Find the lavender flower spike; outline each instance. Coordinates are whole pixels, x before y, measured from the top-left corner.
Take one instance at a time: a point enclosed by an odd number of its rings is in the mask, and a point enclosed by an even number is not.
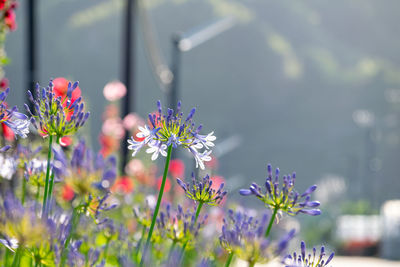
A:
[[[68,84],[67,96],[63,98],[60,96],[56,97],[53,83],[50,79],[49,85],[45,88],[40,89],[39,83],[36,86],[35,92],[35,97],[28,91],[28,97],[32,104],[33,112],[29,109],[28,105],[25,104],[25,108],[31,116],[30,121],[42,136],[56,136],[60,138],[64,136],[74,134],[77,130],[83,126],[89,117],[90,113],[88,112],[84,113],[84,105],[81,97],[73,101],[72,98],[72,91],[78,86],[78,82]]]
[[[223,199],[227,192],[223,190],[224,186],[224,182],[219,186],[218,190],[212,188],[212,181],[207,174],[200,182],[195,179],[194,173],[192,173],[192,185],[185,183],[177,177],[177,182],[185,192],[186,196],[191,199],[197,202],[214,206],[219,205]]]
[[[295,172],[291,175],[283,176],[282,189],[279,188],[279,168],[276,169],[274,179],[272,176],[272,168],[270,164],[268,164],[268,173],[265,184],[265,193],[263,193],[261,187],[254,183],[247,189],[242,189],[238,192],[244,196],[254,195],[263,202],[265,206],[274,210],[280,210],[290,215],[295,215],[299,213],[302,213],[314,216],[322,214],[320,210],[315,208],[321,204],[317,201],[310,201],[310,194],[315,191],[317,187],[316,185],[311,186],[301,195],[295,191],[294,186],[296,176]]]
[[[128,140],[128,149],[133,151],[131,156],[135,156],[144,146],[148,146],[146,152],[152,154],[152,160],[156,160],[160,154],[165,157],[167,156],[166,148],[170,146],[174,148],[180,146],[186,149],[193,154],[196,162],[196,166],[205,169],[204,162],[212,160],[210,156],[211,152],[210,148],[214,146],[214,142],[216,139],[212,132],[207,135],[201,135],[200,132],[202,126],[195,128],[193,121],[193,116],[195,112],[195,108],[193,108],[187,117],[183,117],[183,113],[180,112],[181,102],[178,102],[176,113],[171,109],[167,110],[166,114],[162,114],[161,102],[157,101],[158,112],[154,114],[149,114],[149,124],[139,128],[139,133],[136,134],[137,140],[132,137]]]

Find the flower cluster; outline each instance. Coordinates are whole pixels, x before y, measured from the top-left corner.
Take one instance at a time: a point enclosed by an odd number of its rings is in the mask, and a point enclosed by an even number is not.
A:
[[[295,251],[292,255],[287,255],[283,261],[283,264],[285,264],[285,267],[322,267],[326,266],[330,263],[334,256],[334,253],[332,252],[326,261],[322,258],[326,255],[324,246],[321,246],[319,257],[317,254],[317,250],[314,246],[312,255],[310,252],[306,257],[306,246],[304,241],[302,241],[300,247],[301,247],[301,251],[302,252],[297,255]]]
[[[23,138],[26,138],[28,133],[29,133],[29,121],[27,116],[19,112],[18,113],[18,109],[15,105],[12,109],[8,109],[5,100],[7,97],[9,93],[10,89],[8,87],[4,92],[0,93],[0,124],[4,124],[10,128],[16,135],[18,135]]]
[[[321,213],[319,209],[313,209],[321,204],[317,201],[310,201],[310,194],[318,187],[315,185],[311,186],[301,195],[293,189],[296,177],[295,173],[283,177],[282,190],[279,189],[279,168],[276,168],[274,180],[272,176],[272,168],[270,164],[268,166],[268,175],[265,184],[266,192],[263,194],[260,186],[253,182],[249,189],[242,189],[238,192],[243,196],[254,195],[264,203],[266,207],[284,212],[290,215],[295,215],[299,213],[304,213],[310,215],[318,215]]]
[[[190,245],[194,240],[198,234],[200,229],[205,223],[208,217],[206,214],[200,222],[196,222],[195,213],[190,211],[189,208],[185,213],[183,209],[179,204],[175,214],[172,214],[171,210],[171,206],[168,204],[165,209],[165,211],[161,211],[158,219],[157,220],[157,227],[161,234],[159,235],[170,239],[173,243],[177,243],[183,245]]]
[[[73,92],[78,86],[78,82],[68,84],[67,97],[58,96],[54,90],[54,85],[52,81],[50,81],[49,86],[41,89],[38,83],[36,86],[35,91],[36,98],[34,98],[30,91],[27,92],[28,97],[32,104],[33,113],[25,103],[25,107],[31,116],[30,120],[31,122],[42,136],[55,136],[60,139],[64,136],[73,134],[84,125],[90,114],[89,112],[84,113],[84,104],[81,96],[73,102],[72,97]]]
[[[206,204],[214,206],[219,205],[222,200],[227,193],[228,192],[223,191],[224,185],[222,182],[217,190],[212,187],[213,182],[207,174],[201,181],[197,181],[195,177],[194,173],[192,173],[192,184],[185,183],[177,177],[177,182],[182,188],[184,190],[187,197],[197,202]]]
[[[1,31],[8,30],[13,31],[15,30],[17,26],[16,21],[15,9],[16,9],[18,5],[17,1],[13,0],[0,0],[0,12],[1,26]]]
[[[174,148],[181,146],[192,153],[196,162],[196,168],[200,166],[201,169],[205,169],[204,162],[212,160],[210,156],[211,152],[210,148],[214,146],[215,137],[213,131],[207,135],[201,135],[200,132],[202,128],[202,125],[196,128],[193,119],[195,108],[192,109],[188,116],[185,119],[181,110],[181,102],[178,102],[175,114],[172,109],[168,109],[167,114],[163,115],[160,101],[157,102],[158,109],[158,113],[154,114],[149,114],[149,118],[150,126],[139,127],[140,131],[136,134],[137,140],[132,137],[128,141],[129,144],[128,149],[133,150],[132,156],[135,156],[140,149],[146,145],[150,147],[145,151],[152,154],[152,160],[157,159],[158,155],[167,156],[166,148],[170,146]],[[197,150],[205,148],[203,152]]]
[[[231,210],[228,211],[228,217],[223,219],[222,233],[219,239],[221,245],[228,253],[236,255],[240,258],[248,262],[251,267],[256,263],[266,263],[278,257],[282,256],[286,249],[290,240],[294,237],[295,232],[293,229],[277,242],[273,242],[269,239],[264,237],[264,233],[267,226],[268,216],[264,215],[260,221],[259,221],[252,217],[238,211],[235,213]]]
[[[55,154],[55,162],[57,162],[54,171],[59,180],[63,179],[64,185],[71,189],[76,195],[81,196],[96,195],[97,190],[109,191],[116,178],[116,161],[115,157],[110,157],[105,159],[99,154],[94,158],[92,151],[87,146],[84,140],[81,140],[72,151],[72,157],[70,162],[68,162],[64,154],[60,151],[54,150]]]

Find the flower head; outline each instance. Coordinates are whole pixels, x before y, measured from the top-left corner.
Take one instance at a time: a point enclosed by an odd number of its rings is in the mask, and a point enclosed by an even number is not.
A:
[[[29,124],[30,124],[27,116],[26,115],[19,112],[18,111],[17,107],[15,105],[12,109],[8,109],[5,100],[7,97],[10,90],[8,87],[4,92],[0,93],[0,123],[5,125],[11,129],[14,133],[14,134],[18,135],[23,138],[26,138],[28,133],[29,133]]]
[[[157,102],[158,110],[157,114],[149,114],[149,118],[150,126],[146,125],[143,127],[139,127],[139,131],[136,135],[137,139],[136,140],[132,137],[128,141],[129,144],[128,149],[133,150],[132,156],[135,156],[142,147],[146,145],[150,147],[145,151],[152,154],[152,160],[156,160],[159,155],[166,156],[167,154],[166,150],[168,146],[176,147],[181,146],[192,153],[196,161],[196,166],[205,169],[204,162],[211,160],[210,154],[211,152],[210,148],[214,146],[215,137],[212,132],[207,135],[201,135],[200,132],[202,128],[202,125],[196,128],[193,121],[193,117],[195,112],[195,108],[193,108],[187,117],[183,117],[183,113],[181,111],[181,102],[178,102],[176,113],[173,109],[168,109],[167,114],[162,114],[162,110],[160,101]],[[198,151],[204,148],[202,152]]]
[[[82,101],[82,97],[78,97],[75,101],[72,96],[75,89],[76,90],[78,86],[78,81],[73,84],[69,82],[67,90],[66,97],[63,97],[54,90],[54,85],[52,81],[50,81],[49,86],[45,88],[40,89],[39,84],[36,85],[35,93],[36,97],[35,99],[29,90],[27,93],[29,100],[32,102],[33,114],[25,103],[25,107],[31,116],[30,120],[31,122],[43,137],[51,135],[60,138],[64,136],[73,134],[85,124],[90,114],[89,112],[84,113],[84,104]]]
[[[334,256],[334,252],[333,254],[332,252],[326,261],[322,258],[326,255],[324,246],[321,247],[319,256],[317,255],[317,251],[315,247],[314,246],[312,255],[310,252],[306,257],[306,246],[304,241],[301,241],[301,253],[298,254],[297,255],[295,251],[292,255],[287,255],[283,261],[285,265],[285,267],[322,267],[327,266]]]
[[[243,196],[254,195],[259,199],[264,202],[265,206],[270,208],[279,210],[285,212],[290,215],[295,215],[299,213],[304,213],[310,215],[318,215],[321,213],[319,209],[313,209],[321,204],[317,201],[310,201],[310,194],[318,187],[315,185],[311,186],[301,195],[293,189],[296,177],[295,173],[283,177],[282,189],[279,189],[279,168],[276,169],[274,179],[272,176],[272,168],[270,164],[268,166],[268,175],[265,184],[265,193],[262,194],[261,187],[254,183],[253,182],[249,189],[242,189],[238,192]]]
[[[222,233],[219,239],[222,247],[229,253],[233,253],[238,256],[238,257],[251,263],[266,263],[282,255],[282,253],[286,250],[288,243],[294,236],[295,232],[292,230],[284,236],[277,242],[274,242],[269,239],[264,237],[265,229],[267,228],[268,220],[268,216],[264,215],[260,221],[259,221],[252,217],[240,212],[235,213],[231,210],[228,211],[228,216],[223,220]]]
[[[182,207],[179,204],[175,214],[171,211],[171,206],[168,204],[166,207],[165,211],[161,211],[159,216],[157,219],[157,225],[161,235],[166,237],[174,242],[182,245],[188,243],[188,245],[194,242],[195,237],[198,235],[200,229],[205,223],[207,219],[207,215],[203,217],[202,221],[196,222],[195,217],[195,212],[190,211],[189,208],[185,213]]]
[[[207,174],[201,181],[197,181],[193,172],[192,174],[192,184],[185,183],[177,177],[177,182],[182,188],[184,190],[187,197],[195,201],[214,206],[218,205],[223,199],[227,192],[223,190],[224,186],[224,183],[221,183],[217,191],[212,186],[213,182]]]

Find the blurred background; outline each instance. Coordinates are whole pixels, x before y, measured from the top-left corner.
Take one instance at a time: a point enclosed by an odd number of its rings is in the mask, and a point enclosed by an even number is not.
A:
[[[170,89],[174,87],[186,113],[194,106],[197,110],[195,121],[204,125],[204,132],[214,131],[217,138],[218,173],[226,179],[231,198],[237,198],[239,202],[257,203],[238,197],[237,190],[253,182],[264,183],[267,162],[280,169],[284,173],[297,172],[297,188],[302,191],[315,182],[319,187],[315,198],[321,201],[323,214],[318,220],[306,218],[301,223],[304,227],[303,235],[310,245],[319,244],[321,240],[345,255],[375,255],[397,260],[400,241],[400,203],[394,200],[400,198],[399,166],[400,150],[400,33],[398,13],[400,2],[363,0],[309,1],[148,0],[136,1],[132,9],[131,78],[130,112],[135,112],[143,117],[156,108],[156,100],[161,99],[165,108],[172,98]],[[92,146],[97,150],[101,148],[97,138],[102,129],[102,114],[107,103],[103,95],[103,87],[112,80],[126,80],[126,1],[120,0],[35,0],[36,80],[45,86],[50,78],[63,77],[78,81],[92,116],[89,122]],[[28,24],[26,13],[28,0],[21,1],[17,13],[18,30],[7,37],[6,50],[11,63],[5,68],[12,93],[7,101],[22,108],[28,86],[26,68]],[[186,160],[184,152],[178,155]]]

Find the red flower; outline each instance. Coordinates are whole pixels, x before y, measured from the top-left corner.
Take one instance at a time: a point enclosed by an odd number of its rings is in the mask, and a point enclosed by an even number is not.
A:
[[[4,137],[7,141],[13,141],[15,136],[13,131],[6,125],[3,123],[1,124],[2,128],[2,132]]]
[[[169,192],[171,188],[171,184],[169,179],[167,176],[164,189],[164,193],[165,193]],[[160,190],[162,181],[162,177],[160,176],[156,181],[157,189]]]
[[[68,85],[70,81],[62,77],[59,77],[53,80],[54,85],[53,89],[56,98],[60,96],[61,96],[61,102],[65,101],[65,100],[67,96]],[[81,95],[81,91],[79,87],[79,86],[72,92],[71,103],[71,104],[75,102],[76,98],[77,100]],[[73,113],[73,109],[67,115],[67,120],[69,120]],[[63,104],[64,108],[66,106],[66,102],[64,102]]]
[[[178,177],[182,177],[184,174],[185,167],[183,161],[178,159],[174,159],[176,160],[171,160],[169,167],[169,172],[171,175],[171,176],[176,178]]]
[[[66,201],[71,201],[74,197],[75,194],[71,187],[67,185],[64,185],[62,189],[61,195],[62,193],[62,198]]]
[[[16,17],[15,13],[12,9],[8,9],[5,13],[4,20],[5,23],[8,28],[12,31],[16,30],[17,26],[16,21]]]
[[[129,177],[125,176],[121,177],[122,178],[117,179],[112,188],[113,193],[114,192],[117,192],[123,194],[128,194],[132,192],[134,188],[134,186],[133,182]]]

